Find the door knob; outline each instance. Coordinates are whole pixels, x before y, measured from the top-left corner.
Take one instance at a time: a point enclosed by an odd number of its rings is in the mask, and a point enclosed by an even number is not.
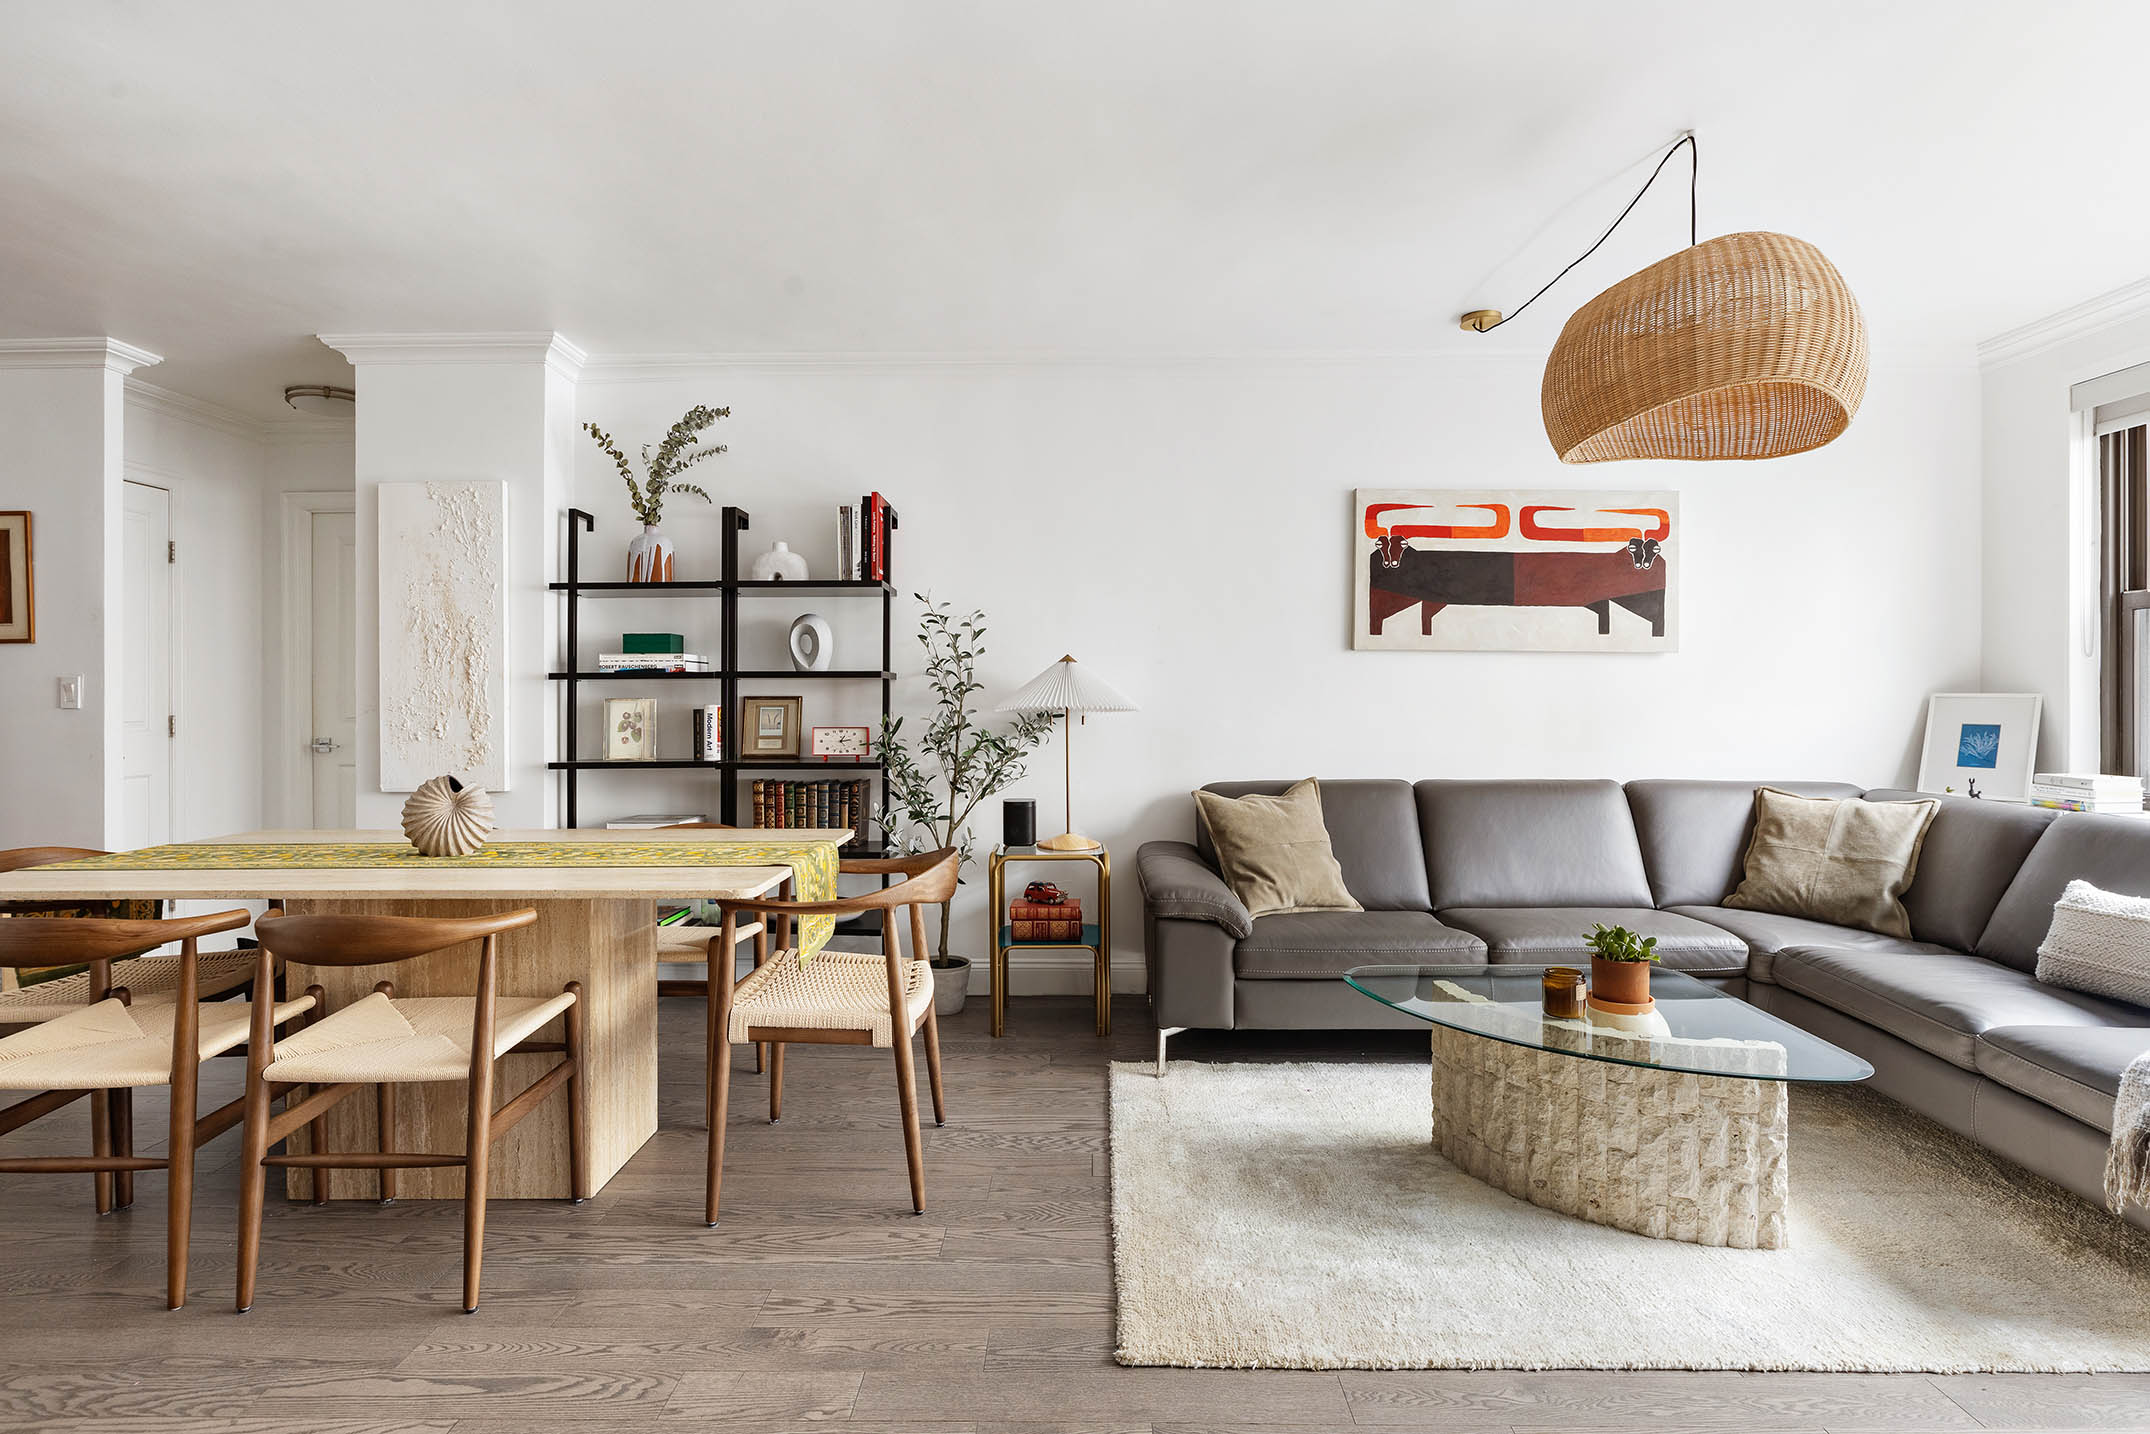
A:
[[[309,742],[309,749],[313,754],[320,755],[330,754],[336,750],[338,745],[334,739],[322,737],[317,737]]]

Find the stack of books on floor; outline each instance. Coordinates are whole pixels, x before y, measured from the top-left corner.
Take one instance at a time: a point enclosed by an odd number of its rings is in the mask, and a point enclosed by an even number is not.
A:
[[[758,828],[849,828],[857,845],[868,842],[868,828],[871,820],[869,783],[863,779],[835,781],[755,780],[752,793],[753,825]]]
[[[2122,775],[2070,773],[2037,773],[2028,794],[2032,806],[2068,811],[2106,813],[2139,813],[2144,810],[2145,788],[2141,778]]]

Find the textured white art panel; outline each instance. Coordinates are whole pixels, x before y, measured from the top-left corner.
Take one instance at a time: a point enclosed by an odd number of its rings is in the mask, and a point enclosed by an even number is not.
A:
[[[499,480],[384,483],[378,486],[380,790],[410,792],[430,777],[447,774],[494,792],[508,788],[506,488]]]

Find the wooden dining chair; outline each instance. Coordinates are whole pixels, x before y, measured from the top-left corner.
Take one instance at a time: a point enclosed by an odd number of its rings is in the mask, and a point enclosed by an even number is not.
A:
[[[706,1095],[709,1125],[705,1223],[717,1225],[730,1083],[730,1044],[769,1044],[770,1122],[781,1119],[786,1044],[870,1045],[892,1047],[914,1213],[924,1212],[924,1173],[911,1039],[923,1028],[935,1122],[946,1123],[939,1046],[922,908],[950,900],[956,890],[959,853],[945,849],[914,857],[842,860],[841,873],[899,875],[906,879],[863,895],[809,903],[767,896],[721,901],[722,923],[717,949],[730,949],[741,920],[759,914],[775,919],[781,935],[795,917],[881,913],[883,951],[878,955],[824,949],[802,965],[792,950],[780,950],[735,985],[712,970],[708,1002]],[[895,912],[909,907],[911,956],[901,953]]]
[[[242,909],[195,917],[148,921],[76,917],[0,921],[0,966],[87,962],[93,968],[178,940],[174,1000],[138,1004],[110,996],[0,1039],[0,1089],[38,1092],[0,1111],[0,1135],[17,1129],[84,1096],[91,1097],[92,1155],[0,1158],[0,1173],[95,1172],[101,1214],[113,1208],[114,1174],[168,1168],[168,1308],[182,1308],[186,1291],[195,1150],[240,1121],[245,1101],[237,1099],[205,1117],[196,1112],[199,1064],[254,1038],[265,1050],[276,1027],[315,1006],[317,993],[285,1001],[199,1003],[197,941],[204,936],[245,927],[251,914]],[[108,1098],[113,1091],[161,1085],[172,1089],[168,1152],[163,1158],[135,1154],[130,1118],[114,1121]],[[117,1187],[121,1205],[131,1202],[131,1185]]]
[[[260,981],[276,958],[308,965],[361,966],[402,962],[477,940],[482,942],[474,996],[397,998],[391,981],[287,1040],[270,1043],[257,1015],[246,1089],[236,1307],[242,1313],[253,1305],[269,1166],[312,1169],[318,1182],[331,1169],[372,1169],[381,1201],[394,1200],[396,1169],[462,1167],[465,1174],[464,1311],[478,1308],[490,1149],[563,1083],[567,1087],[571,1201],[581,1203],[590,1193],[584,1082],[584,1024],[580,982],[569,981],[560,995],[504,998],[496,993],[499,934],[536,922],[535,908],[493,915],[457,918],[337,915],[268,915],[258,921]],[[465,1150],[461,1154],[404,1152],[394,1149],[396,1084],[466,1081],[468,1102]],[[369,1085],[375,1089],[379,1132],[374,1152],[328,1152],[317,1139],[306,1153],[270,1154],[271,1146]],[[503,1055],[532,1052],[561,1054],[560,1060],[497,1110],[494,1104],[495,1064]],[[271,1105],[277,1087],[304,1083],[312,1092],[272,1116]],[[563,1018],[563,1041],[540,1041],[536,1035],[555,1017]]]
[[[23,985],[13,970],[0,972],[0,1027],[37,1023],[87,1007],[123,988],[134,1003],[175,1001],[178,985],[178,957],[135,955],[116,967],[109,961],[91,963],[89,969]],[[208,1000],[243,988],[254,975],[252,951],[198,953],[197,999]],[[122,903],[65,901],[0,901],[0,917],[66,914],[106,917],[138,915],[140,919],[156,919],[161,902],[145,901],[139,914],[108,909]],[[46,846],[0,850],[0,874],[108,854],[95,849]],[[58,960],[27,962],[33,968],[77,964]]]

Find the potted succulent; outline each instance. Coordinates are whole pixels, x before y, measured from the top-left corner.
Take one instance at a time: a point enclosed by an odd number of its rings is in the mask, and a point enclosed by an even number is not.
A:
[[[999,730],[985,725],[973,705],[983,686],[974,671],[984,651],[985,617],[979,610],[961,616],[924,595],[917,595],[924,608],[918,640],[925,651],[925,673],[935,703],[916,739],[905,738],[903,718],[886,721],[882,735],[887,800],[879,821],[891,845],[913,852],[955,847],[959,854],[959,870],[973,855],[969,821],[980,804],[1022,777],[1025,759],[1051,732],[1052,713],[1024,714]],[[963,1009],[968,983],[970,960],[949,954],[950,903],[939,907],[938,941],[929,962],[935,972],[936,1012],[950,1016]]]
[[[1584,940],[1592,952],[1590,990],[1591,996],[1605,1002],[1641,1007],[1651,1005],[1649,970],[1659,959],[1654,950],[1656,937],[1645,938],[1622,926],[1609,927],[1595,922],[1593,930]]]
[[[608,434],[592,421],[582,426],[613,461],[628,490],[631,507],[644,529],[628,546],[628,582],[669,582],[673,578],[673,544],[659,529],[666,492],[683,492],[711,502],[710,495],[699,485],[681,481],[679,476],[698,462],[726,451],[726,445],[699,446],[698,434],[731,413],[729,409],[695,405],[676,422],[654,452],[645,443],[640,454],[644,477],[638,481],[633,464]]]

